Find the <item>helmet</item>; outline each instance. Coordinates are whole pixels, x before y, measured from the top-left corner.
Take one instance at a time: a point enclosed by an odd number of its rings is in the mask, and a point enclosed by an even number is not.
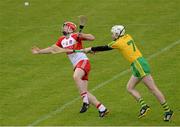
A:
[[[62,31],[68,34],[76,31],[77,27],[73,22],[64,22],[63,27],[62,29],[64,30]],[[67,27],[67,29],[65,31],[64,28],[66,25]]]
[[[116,25],[112,27],[111,30],[111,31],[116,38],[117,38],[124,35],[125,33],[125,27],[122,25]]]

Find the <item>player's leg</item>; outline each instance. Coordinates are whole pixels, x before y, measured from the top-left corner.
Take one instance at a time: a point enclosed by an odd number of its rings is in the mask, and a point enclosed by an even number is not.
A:
[[[109,111],[102,103],[98,101],[96,97],[88,91],[88,94],[89,102],[95,106],[98,110],[99,112],[99,117],[103,117],[109,113]],[[82,80],[88,84],[88,74],[83,77],[84,80]]]
[[[139,92],[135,89],[136,85],[140,82],[140,79],[139,78],[134,76],[135,75],[132,75],[129,80],[127,84],[127,90],[136,100],[140,100],[138,99],[142,97],[141,96]]]
[[[94,104],[92,105],[97,106],[97,104],[101,103],[96,99],[97,98],[93,95],[86,89],[88,97],[89,103]],[[86,80],[81,80],[84,82],[84,86],[88,86],[88,81]]]
[[[81,80],[83,79],[85,74],[84,70],[83,70],[80,68],[76,68],[74,74],[74,79],[79,90],[83,99],[83,105],[80,111],[80,113],[82,113],[86,112],[89,106],[89,103],[93,104],[99,111],[99,115],[100,117],[104,117],[108,112],[108,111],[105,106],[98,101],[94,95],[93,96],[90,92],[89,93],[87,89],[88,85],[88,81],[86,80]]]
[[[84,70],[83,70],[80,68],[76,68],[74,72],[74,73],[73,77],[76,83],[76,85],[78,89],[83,101],[83,105],[80,111],[80,113],[86,112],[86,111],[88,108],[89,104],[88,93],[87,89],[88,85],[85,81],[84,83],[84,79],[83,81],[82,78],[85,74]]]
[[[150,108],[149,107],[145,102],[138,91],[135,89],[136,85],[141,81],[141,79],[137,77],[136,78],[133,74],[128,82],[127,86],[127,90],[137,101],[141,106],[140,112],[138,116],[140,118],[146,115]]]
[[[97,101],[97,98],[87,90],[88,97],[89,103],[93,105],[97,108],[99,112],[99,116],[102,117],[103,117],[107,114],[108,114],[109,111],[108,110],[98,99]],[[84,80],[82,81],[86,84],[88,84],[88,80]],[[83,107],[82,105],[82,109],[81,112],[85,111],[83,110],[87,108],[83,108],[84,106]]]
[[[84,70],[83,70],[80,68],[76,68],[73,75],[73,78],[75,82],[80,93],[80,94],[86,92],[87,92],[88,83],[87,85],[86,81],[85,83],[83,79],[82,81],[82,78],[85,74]]]
[[[89,92],[88,91],[88,75],[90,71],[90,65],[89,61],[81,61],[77,66],[74,73],[74,76],[73,76],[78,88],[80,92],[81,93],[83,93],[80,95],[86,95],[88,98],[88,104],[86,101],[87,100],[86,97],[83,96],[83,102],[84,102],[80,112],[82,113],[86,111],[88,109],[89,103],[89,102],[98,108],[99,112],[99,116],[101,117],[105,116],[108,112],[108,111],[105,106],[98,101],[94,95],[93,95]],[[85,102],[84,100],[85,99]]]
[[[102,103],[98,101],[96,97],[89,92],[88,91],[88,96],[91,104],[92,104],[98,109],[99,113],[99,117],[104,117],[107,113],[108,115],[109,111]]]
[[[146,76],[144,76],[142,80],[147,87],[156,97],[161,104],[162,104],[166,101],[164,95],[162,93],[155,84],[155,83],[151,75],[150,74]]]
[[[143,57],[140,57],[131,64],[131,69],[134,76],[140,78],[138,79],[143,79],[141,78],[149,74],[150,72],[149,64],[148,63]],[[148,105],[147,105],[142,97],[138,97],[140,98],[137,98],[137,101],[140,103],[141,107],[139,117],[140,118],[146,115],[147,113],[150,109]]]
[[[155,96],[162,106],[165,112],[164,119],[165,121],[169,121],[170,120],[172,115],[173,115],[173,111],[172,111],[167,103],[165,98],[161,91],[159,90],[154,81],[152,76],[150,74],[146,76],[142,79],[144,83],[148,88]]]

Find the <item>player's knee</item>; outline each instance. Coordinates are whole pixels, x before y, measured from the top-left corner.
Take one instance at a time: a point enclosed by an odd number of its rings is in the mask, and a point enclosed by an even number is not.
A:
[[[133,88],[129,85],[128,84],[126,88],[129,93],[131,93],[133,90]]]

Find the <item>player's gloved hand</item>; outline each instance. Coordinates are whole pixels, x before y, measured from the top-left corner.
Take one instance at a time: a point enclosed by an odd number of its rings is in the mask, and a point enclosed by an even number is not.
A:
[[[31,50],[32,54],[39,54],[40,49],[38,47],[34,46]]]

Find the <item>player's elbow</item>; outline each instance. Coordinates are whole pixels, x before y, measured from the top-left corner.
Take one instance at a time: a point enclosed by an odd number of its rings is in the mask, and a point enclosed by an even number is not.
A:
[[[92,41],[95,40],[95,36],[92,35],[91,38]]]
[[[95,40],[95,37],[91,34],[85,34],[81,33],[81,37],[85,40],[91,41]]]
[[[86,39],[87,40],[91,41],[95,40],[95,36],[94,36],[91,34],[87,34]]]

